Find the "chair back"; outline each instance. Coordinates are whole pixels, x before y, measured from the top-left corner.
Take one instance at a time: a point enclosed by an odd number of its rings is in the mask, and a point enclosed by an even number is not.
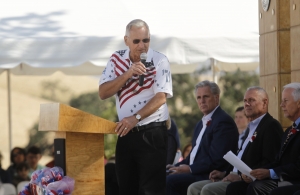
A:
[[[4,189],[2,188],[2,184],[0,182],[0,195],[4,195]]]
[[[12,184],[8,183],[4,183],[0,186],[4,189],[4,195],[17,195],[16,187]]]
[[[21,181],[23,182],[19,182],[19,184],[17,186],[17,193],[21,192],[24,188],[25,185],[29,184],[30,181]]]

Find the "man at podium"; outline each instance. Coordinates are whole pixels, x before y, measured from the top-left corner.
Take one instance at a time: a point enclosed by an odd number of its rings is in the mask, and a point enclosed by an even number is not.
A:
[[[130,22],[126,27],[126,32],[124,39],[127,49],[116,51],[110,58],[99,82],[99,95],[101,99],[105,99],[115,95],[116,99],[116,104],[119,120],[115,130],[118,135],[118,139],[116,149],[116,168],[120,194],[125,195],[165,195],[166,176],[165,168],[167,152],[167,132],[166,121],[169,116],[166,99],[172,97],[172,82],[169,62],[166,56],[149,48],[150,42],[150,31],[148,25],[139,18]]]

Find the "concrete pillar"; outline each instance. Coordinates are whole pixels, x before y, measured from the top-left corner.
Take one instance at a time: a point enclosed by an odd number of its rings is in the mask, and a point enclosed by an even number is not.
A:
[[[290,27],[291,47],[291,81],[294,82],[300,82],[300,0],[290,0]]]
[[[259,37],[260,44],[259,48],[260,56],[260,86],[267,90],[269,97],[269,113],[275,118],[280,121],[284,129],[292,124],[290,121],[284,117],[280,107],[282,87],[291,82],[291,49],[290,26],[290,0],[259,0],[259,29],[260,39]]]

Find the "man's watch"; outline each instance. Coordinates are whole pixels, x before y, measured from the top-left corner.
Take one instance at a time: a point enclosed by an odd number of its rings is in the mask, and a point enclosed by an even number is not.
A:
[[[141,115],[137,114],[134,114],[135,118],[139,121],[141,121]]]

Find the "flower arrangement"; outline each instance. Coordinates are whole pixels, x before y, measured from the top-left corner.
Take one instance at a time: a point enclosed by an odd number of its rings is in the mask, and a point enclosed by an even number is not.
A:
[[[256,138],[257,134],[256,130],[250,139],[250,142],[253,142]]]

